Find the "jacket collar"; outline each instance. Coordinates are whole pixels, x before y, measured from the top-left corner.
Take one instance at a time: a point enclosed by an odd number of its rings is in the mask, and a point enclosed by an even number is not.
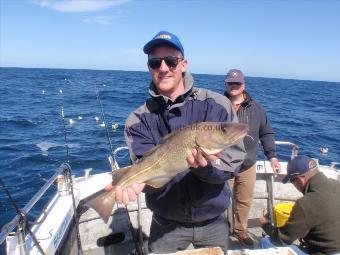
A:
[[[321,171],[314,176],[312,177],[304,190],[303,194],[308,194],[306,193],[313,192],[319,190],[319,188],[323,186],[323,185],[327,179],[327,178]]]
[[[246,90],[243,92],[245,99],[241,104],[241,107],[248,107],[246,106],[251,105],[253,100],[248,92]],[[230,96],[225,90],[224,94],[229,100],[230,98]]]

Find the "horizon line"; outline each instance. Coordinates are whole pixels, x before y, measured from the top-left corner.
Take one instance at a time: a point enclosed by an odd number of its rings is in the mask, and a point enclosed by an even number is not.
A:
[[[71,70],[81,70],[100,71],[113,71],[132,72],[141,72],[148,73],[148,71],[132,70],[109,69],[101,69],[81,68],[74,68],[46,67],[34,67],[6,66],[0,66],[0,68],[8,68],[27,69],[52,69]],[[316,82],[321,82],[336,83],[340,83],[340,79],[339,81],[331,80],[319,80],[303,79],[291,78],[273,77],[253,76],[245,75],[245,77],[254,78],[276,79],[287,80],[309,81]],[[225,74],[214,74],[202,73],[188,72],[192,74],[203,75],[212,75],[225,76]]]

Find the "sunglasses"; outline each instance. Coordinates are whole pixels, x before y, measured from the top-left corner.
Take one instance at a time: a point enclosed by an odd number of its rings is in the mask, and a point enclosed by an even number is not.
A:
[[[162,61],[163,60],[164,60],[166,64],[169,68],[173,68],[177,66],[179,62],[183,60],[183,58],[181,58],[173,56],[166,56],[168,57],[160,58],[152,58],[148,59],[148,64],[152,69],[156,69],[160,68]]]
[[[241,85],[243,83],[235,82],[227,82],[226,84],[229,86],[237,85]]]

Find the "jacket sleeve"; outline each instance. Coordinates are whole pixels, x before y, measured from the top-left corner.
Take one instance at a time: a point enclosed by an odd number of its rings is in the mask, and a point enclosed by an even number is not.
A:
[[[258,105],[261,117],[261,120],[259,132],[259,138],[263,147],[264,151],[264,153],[268,159],[270,159],[277,156],[276,150],[274,133],[271,126],[269,119],[265,111],[262,106],[259,103]]]
[[[267,224],[263,227],[265,231],[271,238],[274,242],[280,245],[289,245],[299,238],[302,238],[306,236],[310,230],[304,213],[298,201],[294,206],[290,216],[285,225],[279,228],[274,228],[269,224]]]
[[[133,125],[129,125],[130,120],[130,116],[126,122],[125,131],[124,129],[125,140],[128,146],[130,155],[132,161],[135,162],[139,159],[156,145],[153,140],[147,127],[141,122],[134,123]]]
[[[203,181],[214,184],[221,183],[231,178],[233,178],[234,174],[238,173],[239,168],[240,168],[246,154],[244,146],[243,141],[239,141],[238,143],[228,148],[222,152],[222,157],[218,160],[210,162],[207,167],[196,169],[191,170],[197,177]],[[220,101],[224,103],[223,104],[218,113],[211,113],[205,121],[228,122],[234,123],[238,123],[238,119],[236,113],[232,107],[230,101],[225,97]]]
[[[197,178],[205,182],[213,184],[220,184],[225,182],[225,181],[234,177],[234,173],[232,172],[225,172],[221,170],[219,170],[210,163],[209,163],[207,167],[201,167],[196,169],[194,168],[191,170],[195,175]]]
[[[131,160],[135,163],[141,158],[150,150],[156,145],[153,140],[150,133],[148,127],[137,117],[139,116],[134,114],[136,113],[132,113],[128,118],[126,122],[124,133],[126,142],[128,146]],[[146,185],[143,191],[145,193],[153,193],[158,192],[165,189],[168,185],[172,185],[169,183],[166,185],[158,189],[150,186]]]

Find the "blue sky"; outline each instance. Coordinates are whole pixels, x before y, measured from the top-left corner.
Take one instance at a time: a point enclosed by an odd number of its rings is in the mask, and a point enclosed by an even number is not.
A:
[[[249,76],[291,78],[315,80],[340,81],[340,1],[269,1],[249,1],[241,0],[237,1],[207,0],[178,1],[134,0],[129,1],[99,0],[94,1],[78,0],[59,1],[49,0],[0,0],[0,66],[31,67],[74,68],[146,71],[146,57],[142,51],[142,46],[160,30],[168,30],[178,35],[184,47],[189,64],[189,70],[194,73],[217,74],[225,74],[229,68],[240,68]]]

